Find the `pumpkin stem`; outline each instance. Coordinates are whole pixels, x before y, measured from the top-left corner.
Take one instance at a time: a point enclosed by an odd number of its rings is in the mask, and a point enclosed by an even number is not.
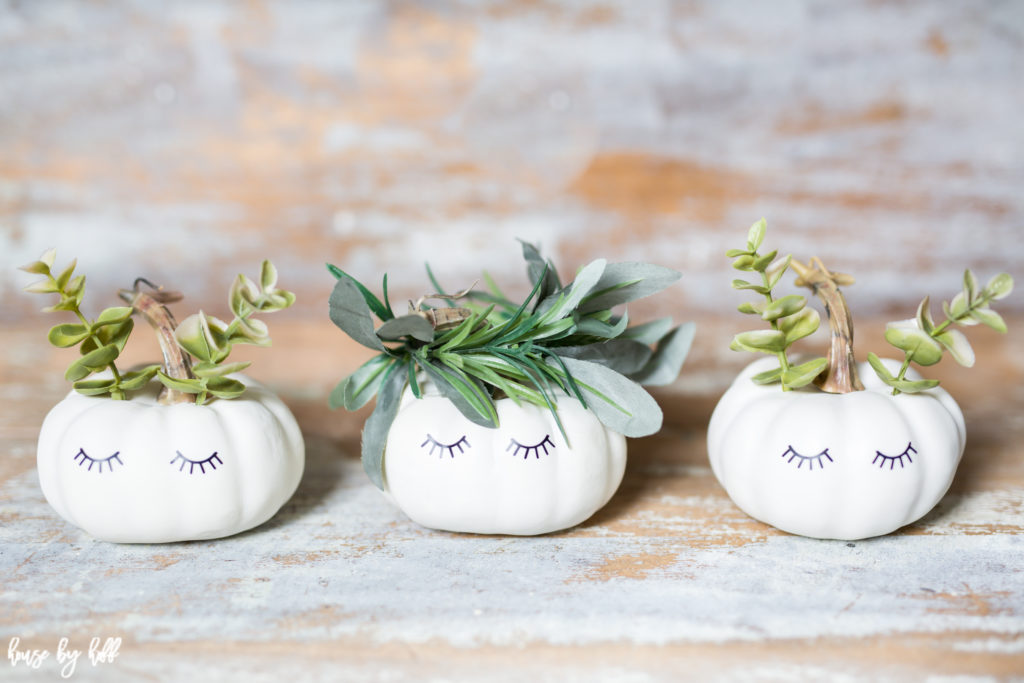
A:
[[[164,372],[169,376],[176,379],[196,379],[191,370],[190,358],[177,343],[174,333],[177,324],[169,310],[163,303],[179,300],[182,295],[172,292],[166,292],[140,277],[135,283],[133,289],[124,289],[119,292],[120,298],[130,304],[133,309],[143,316],[155,331],[164,357]],[[158,403],[166,405],[181,403],[196,403],[194,395],[164,386],[159,394]],[[155,290],[152,294],[139,290],[142,282]]]
[[[791,264],[799,276],[795,284],[810,288],[823,302],[829,322],[831,337],[827,368],[814,380],[820,389],[829,393],[846,393],[865,390],[858,376],[853,350],[854,331],[852,318],[839,285],[853,284],[853,278],[848,275],[830,272],[817,257],[811,259],[810,264],[804,264],[794,259]]]

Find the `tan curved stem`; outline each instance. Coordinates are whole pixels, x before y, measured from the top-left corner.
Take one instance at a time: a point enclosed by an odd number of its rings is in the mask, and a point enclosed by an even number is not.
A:
[[[797,285],[809,287],[823,302],[829,322],[831,336],[827,368],[814,381],[824,391],[830,393],[848,393],[865,389],[859,378],[853,348],[854,331],[852,318],[842,293],[839,288],[839,284],[852,284],[853,280],[848,276],[831,273],[818,258],[812,258],[810,264],[804,264],[794,259],[791,263],[792,268],[798,273]]]
[[[134,310],[144,317],[156,333],[164,359],[164,373],[175,379],[194,379],[189,356],[179,346],[173,332],[177,324],[169,310],[153,296],[137,290],[121,290],[118,295],[132,306]],[[164,386],[159,394],[158,403],[166,405],[181,403],[195,403],[196,399],[194,395]]]

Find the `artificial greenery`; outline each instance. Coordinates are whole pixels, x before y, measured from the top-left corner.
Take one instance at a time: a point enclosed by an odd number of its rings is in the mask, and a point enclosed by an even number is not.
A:
[[[330,396],[330,406],[356,410],[376,396],[378,402],[364,429],[362,445],[363,466],[376,485],[383,488],[382,461],[386,438],[406,386],[418,398],[423,395],[422,381],[427,380],[469,420],[489,428],[499,426],[495,400],[502,397],[547,408],[565,437],[556,407],[561,395],[576,397],[607,426],[628,436],[648,435],[660,428],[662,416],[658,405],[640,385],[664,385],[676,379],[694,336],[693,323],[674,327],[669,317],[630,327],[627,314],[615,315],[612,308],[661,291],[681,277],[676,271],[647,263],[608,263],[601,258],[581,268],[573,282],[563,285],[552,262],[544,259],[533,245],[523,242],[522,248],[532,289],[522,302],[511,301],[487,275],[488,291],[469,290],[458,294],[432,294],[410,303],[407,311],[397,316],[388,297],[386,275],[381,298],[336,266],[327,265],[337,280],[330,298],[330,317],[338,327],[356,341],[379,353],[339,383]],[[430,282],[440,292],[444,291],[428,267]],[[443,303],[435,308],[426,301]]]
[[[760,282],[750,282],[740,279],[733,280],[732,287],[738,290],[750,290],[763,296],[765,301],[742,303],[737,309],[743,313],[758,316],[769,324],[771,329],[742,332],[735,336],[730,346],[732,350],[761,352],[775,355],[780,363],[777,367],[755,375],[752,379],[759,384],[781,383],[783,390],[790,390],[810,384],[827,366],[827,358],[821,357],[793,366],[786,352],[794,342],[815,332],[820,325],[820,317],[816,310],[806,307],[806,297],[790,294],[775,299],[773,291],[791,264],[791,254],[777,259],[777,249],[762,255],[758,250],[762,244],[766,233],[766,220],[762,219],[749,228],[746,248],[728,250],[727,256],[734,259],[734,269],[760,274]]]
[[[149,297],[156,307],[165,311],[160,301],[181,298],[176,295],[157,294],[159,300],[137,289],[121,291],[121,297],[134,305],[106,308],[92,321],[81,312],[86,280],[84,275],[73,276],[76,260],[54,276],[53,269],[56,253],[52,248],[38,259],[20,269],[45,277],[26,287],[25,292],[59,295],[58,304],[42,309],[47,312],[70,311],[80,322],[55,325],[48,333],[49,342],[60,349],[79,345],[81,356],[68,367],[65,376],[80,394],[125,400],[130,392],[142,389],[155,377],[169,388],[196,396],[196,402],[202,404],[211,396],[229,399],[241,395],[245,388],[242,383],[225,375],[245,369],[250,363],[224,363],[234,343],[270,345],[266,324],[251,317],[258,312],[265,313],[286,308],[294,302],[294,294],[276,288],[277,271],[269,261],[263,261],[260,287],[243,275],[239,275],[231,289],[230,305],[235,317],[229,324],[201,313],[190,316],[174,329],[156,330],[173,336],[174,343],[197,359],[196,363],[185,362],[179,373],[182,377],[171,376],[157,364],[126,372],[119,370],[116,363],[135,326],[132,317],[142,297]],[[111,376],[87,379],[91,375],[108,370]]]
[[[990,302],[1008,297],[1014,287],[1012,277],[1006,273],[996,274],[982,289],[971,269],[966,269],[963,278],[963,289],[949,301],[941,305],[946,319],[936,325],[930,312],[930,298],[926,296],[920,303],[915,318],[904,321],[892,322],[887,325],[885,337],[890,344],[904,352],[904,360],[898,373],[894,377],[873,352],[868,354],[869,363],[883,382],[893,388],[893,394],[918,392],[939,385],[937,379],[907,380],[905,376],[911,362],[924,367],[938,363],[947,350],[960,365],[971,368],[975,361],[974,351],[963,333],[950,327],[955,324],[965,326],[983,324],[1001,333],[1007,333],[1006,324],[1000,315],[989,307]]]
[[[771,329],[736,334],[730,347],[734,350],[765,352],[779,357],[779,367],[755,375],[752,380],[760,384],[781,383],[783,390],[798,388],[829,375],[843,375],[848,380],[845,384],[823,388],[832,391],[862,390],[852,362],[852,322],[838,287],[853,284],[853,277],[828,271],[818,259],[812,259],[813,267],[792,260],[790,255],[778,260],[776,250],[763,255],[758,252],[765,236],[766,222],[763,218],[750,228],[745,249],[731,249],[726,255],[734,259],[733,268],[761,274],[761,283],[733,280],[734,289],[751,290],[765,296],[765,301],[739,305],[740,312],[759,316],[771,325]],[[946,318],[937,325],[931,317],[929,296],[923,299],[914,319],[888,323],[885,334],[886,340],[904,353],[904,362],[895,376],[874,353],[868,353],[869,363],[883,383],[893,388],[893,395],[919,392],[937,386],[940,382],[930,379],[912,380],[905,377],[911,363],[926,366],[938,363],[947,350],[962,366],[974,365],[974,353],[966,337],[951,326],[984,324],[1000,332],[1006,332],[1006,323],[988,304],[1004,298],[1012,292],[1013,280],[1007,272],[996,275],[982,288],[969,268],[964,275],[963,290],[950,301],[941,304]],[[794,341],[812,334],[819,326],[820,316],[806,305],[805,297],[791,295],[774,298],[773,291],[790,265],[800,272],[796,284],[810,287],[825,300],[833,330],[833,347],[828,358],[816,358],[796,366],[789,362],[786,351]]]

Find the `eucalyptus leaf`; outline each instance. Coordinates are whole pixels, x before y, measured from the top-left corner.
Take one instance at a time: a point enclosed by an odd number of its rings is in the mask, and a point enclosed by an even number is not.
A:
[[[80,380],[97,371],[106,367],[118,357],[119,351],[115,345],[105,345],[83,355],[69,366],[65,374],[65,379],[72,382]]]
[[[777,250],[764,255],[758,256],[755,258],[752,264],[753,270],[760,272],[765,272],[775,259],[777,254]]]
[[[231,399],[239,397],[245,392],[246,388],[244,384],[236,379],[220,376],[209,377],[206,386],[207,390],[216,397],[224,399]]]
[[[563,288],[553,264],[542,257],[537,247],[520,239],[522,247],[522,254],[527,263],[527,270],[529,282],[534,285],[540,281],[537,297],[539,303]]]
[[[92,396],[108,394],[115,385],[117,380],[111,378],[101,378],[103,379],[80,380],[73,383],[73,389],[82,395]]]
[[[869,352],[868,355],[868,362],[881,380],[887,384],[896,378],[892,374],[876,354]]]
[[[679,280],[682,274],[677,271],[652,264],[636,262],[608,263],[599,280],[590,293],[582,301],[578,310],[583,313],[606,309],[652,295],[665,289]]]
[[[729,249],[726,253],[726,257],[730,258],[734,258],[739,256],[752,255],[752,253],[750,250],[738,249]]]
[[[103,310],[92,324],[94,330],[104,326],[121,323],[131,317],[133,309],[130,307],[111,307]]]
[[[578,346],[559,347],[554,351],[563,358],[571,358],[599,363],[627,376],[641,371],[652,357],[653,351],[649,346],[637,340],[618,338],[597,343]]]
[[[739,290],[748,290],[753,291],[759,294],[766,295],[770,293],[770,289],[762,285],[759,285],[742,280],[737,279],[732,281],[732,288]]]
[[[358,290],[367,308],[371,310],[380,320],[385,321],[394,317],[389,308],[385,305],[363,285],[350,275],[336,266],[328,264],[327,269],[340,281],[348,281]],[[338,325],[344,331],[344,327]],[[337,285],[334,290],[337,291]]]
[[[408,336],[423,342],[430,342],[434,340],[434,328],[426,318],[417,314],[409,314],[393,318],[385,322],[376,331],[376,335],[382,339],[392,341]]]
[[[156,375],[157,379],[165,386],[172,389],[186,393],[197,394],[205,391],[205,380],[201,379],[182,379],[174,378],[159,370]]]
[[[740,350],[770,353],[777,353],[786,349],[786,336],[783,332],[774,330],[756,330],[736,334],[730,347]]]
[[[980,289],[976,278],[972,271],[969,268],[965,270],[963,278],[963,291],[968,302],[973,302]]]
[[[763,313],[766,306],[766,302],[745,302],[737,307],[738,311],[745,314],[753,314],[760,315]]]
[[[783,368],[780,366],[773,369],[758,373],[752,376],[751,379],[755,384],[764,385],[775,383],[780,381],[783,373]]]
[[[766,220],[762,218],[751,226],[748,232],[747,243],[748,249],[751,251],[755,251],[762,245],[766,232]]]
[[[916,316],[917,323],[918,327],[928,334],[931,335],[935,327],[934,322],[930,310],[930,297],[926,296],[919,305]]]
[[[925,332],[916,326],[916,321],[910,320],[893,323],[888,323],[885,335],[886,340],[892,345],[906,352],[915,363],[924,366],[932,365],[941,361],[943,350],[942,345]]]
[[[336,283],[329,300],[331,321],[353,339],[363,345],[375,350],[382,351],[386,348],[374,331],[374,326],[369,307],[355,282],[350,277],[340,277]]]
[[[826,369],[828,362],[826,358],[817,358],[792,367],[782,374],[782,382],[786,387],[793,388],[799,388],[809,384]]]
[[[965,335],[957,330],[948,330],[934,337],[936,340],[949,351],[954,360],[961,365],[967,367],[972,367],[975,362],[975,355],[973,349],[970,344]]]
[[[682,324],[661,340],[657,345],[653,354],[643,369],[635,373],[628,373],[629,378],[645,386],[661,386],[670,384],[675,381],[688,354],[692,345],[696,331],[696,323],[691,322]]]
[[[944,307],[947,316],[954,320],[959,321],[968,311],[970,307],[970,303],[968,298],[963,292],[959,292],[950,302],[948,308]]]
[[[1007,325],[1001,316],[995,311],[989,308],[975,308],[970,313],[970,318],[974,321],[981,323],[1001,333],[1007,333]]]
[[[192,366],[192,372],[197,378],[222,376],[240,372],[250,366],[252,362],[243,362],[225,363],[219,364],[206,361],[202,361]]]
[[[81,342],[90,335],[89,329],[86,325],[80,324],[60,324],[51,328],[48,333],[48,340],[54,346],[60,348],[65,348],[73,346]]]
[[[632,339],[646,345],[655,344],[673,329],[673,321],[671,317],[663,317],[652,321],[627,328],[618,338],[623,339]]]
[[[903,393],[918,393],[939,385],[939,380],[922,379],[924,380],[910,380],[894,378],[890,380],[883,380],[886,384]]]
[[[779,319],[777,323],[779,330],[783,332],[785,336],[785,344],[787,347],[796,341],[812,334],[817,330],[820,324],[820,315],[814,308],[805,308],[795,314]]]
[[[400,407],[402,394],[406,380],[406,374],[397,362],[391,368],[381,385],[377,397],[376,406],[364,425],[361,442],[361,458],[364,470],[376,487],[384,491],[384,472],[383,463],[388,434]]]
[[[662,412],[657,403],[640,385],[618,373],[597,363],[563,357],[563,361],[585,397],[585,403],[605,426],[628,437],[641,437],[656,433],[662,425]]]
[[[118,348],[119,352],[123,350],[129,338],[134,326],[134,320],[130,318],[120,323],[106,326],[100,329],[96,334],[103,344],[111,344]]]
[[[160,365],[151,365],[141,369],[124,373],[121,380],[118,384],[119,388],[126,391],[133,391],[141,389],[154,378],[161,367]]]
[[[755,256],[747,254],[737,257],[733,262],[732,267],[737,270],[746,271],[752,271],[755,260]]]
[[[765,305],[761,315],[762,319],[769,321],[773,321],[786,316],[792,315],[802,310],[806,305],[807,301],[805,297],[798,295],[787,295],[769,302]]]
[[[77,264],[77,259],[73,259],[70,263],[55,279],[56,284],[59,291],[63,291],[73,275],[73,272]]]
[[[59,293],[60,289],[52,278],[47,278],[47,279],[34,282],[23,288],[23,291],[30,293],[40,293],[44,294],[49,293]]]
[[[273,292],[276,286],[278,278],[278,272],[275,266],[268,260],[264,260],[261,265],[260,286],[264,292]]]
[[[624,315],[613,322],[606,323],[590,317],[585,317],[579,320],[575,325],[577,334],[586,335],[607,339],[614,339],[618,337],[627,329],[629,320],[628,315]]]
[[[1007,273],[1003,272],[992,277],[985,287],[985,294],[995,300],[999,300],[1008,296],[1013,291],[1013,278]]]
[[[560,320],[575,310],[589,293],[594,290],[601,278],[607,266],[606,260],[598,259],[583,267],[576,276],[575,280],[564,288],[565,297],[557,297],[553,295],[541,302],[537,309],[537,313],[546,313],[546,320]]]

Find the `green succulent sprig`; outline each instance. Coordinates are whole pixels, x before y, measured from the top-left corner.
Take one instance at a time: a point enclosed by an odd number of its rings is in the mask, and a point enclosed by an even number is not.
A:
[[[330,299],[330,317],[349,337],[379,353],[339,383],[330,396],[330,406],[356,410],[376,395],[377,403],[363,431],[362,454],[365,471],[378,487],[383,487],[382,462],[386,438],[406,386],[418,398],[423,395],[422,381],[426,379],[468,419],[486,427],[498,427],[498,416],[494,401],[502,396],[548,409],[565,437],[557,409],[559,395],[575,396],[607,426],[628,436],[644,436],[660,429],[662,417],[657,403],[640,385],[662,385],[674,381],[693,341],[693,323],[674,327],[669,317],[630,327],[627,314],[615,315],[611,308],[659,292],[681,277],[676,271],[645,263],[608,263],[602,258],[583,267],[572,282],[563,286],[555,268],[533,245],[522,243],[532,290],[522,302],[511,301],[486,274],[487,291],[427,295],[397,316],[389,300],[385,275],[381,299],[337,266],[327,266],[337,280]],[[445,292],[427,266],[428,277],[438,292]],[[445,304],[433,308],[428,300]],[[455,306],[463,298],[466,306]]]
[[[249,363],[225,363],[233,345],[241,343],[268,346],[270,341],[265,323],[253,318],[254,314],[272,312],[291,306],[295,299],[294,294],[277,288],[277,271],[269,261],[262,262],[260,285],[240,274],[231,288],[229,299],[234,318],[229,324],[200,311],[176,325],[164,303],[179,299],[180,295],[155,288],[152,293],[139,289],[146,281],[140,278],[133,289],[120,291],[120,297],[131,305],[107,308],[91,321],[80,311],[85,289],[85,275],[73,276],[76,260],[56,275],[52,274],[56,251],[52,249],[21,269],[45,277],[25,288],[27,292],[59,295],[58,304],[42,309],[47,312],[70,311],[80,322],[55,325],[48,333],[49,342],[60,349],[79,345],[81,356],[68,367],[65,376],[79,393],[125,400],[130,392],[143,389],[155,376],[166,388],[160,399],[164,402],[179,402],[184,394],[187,400],[202,404],[211,396],[228,399],[240,396],[245,390],[244,384],[226,375],[243,370]],[[165,358],[164,365],[155,364],[127,372],[120,371],[116,364],[134,328],[132,313],[140,312],[157,332]],[[109,370],[110,377],[88,378],[93,374]]]
[[[760,283],[739,279],[732,280],[732,288],[739,290],[749,290],[764,296],[764,301],[743,303],[737,308],[742,313],[758,316],[769,324],[770,329],[743,332],[736,335],[730,345],[731,350],[759,352],[775,355],[779,362],[778,367],[759,373],[752,378],[757,384],[772,384],[778,382],[786,391],[804,386],[813,381],[827,366],[827,360],[821,357],[793,366],[786,353],[794,342],[815,332],[820,325],[820,317],[816,310],[807,307],[807,298],[797,295],[788,295],[776,298],[772,292],[791,264],[791,255],[777,259],[777,249],[762,255],[758,250],[762,244],[766,233],[766,221],[762,219],[749,228],[746,248],[728,250],[727,257],[734,258],[733,265],[734,269],[760,274]]]
[[[295,295],[291,292],[277,288],[278,271],[268,259],[262,262],[259,285],[243,274],[237,276],[229,292],[229,306],[235,318],[226,323],[218,318],[200,311],[185,318],[173,331],[179,345],[198,361],[191,365],[192,378],[175,378],[163,371],[157,373],[158,379],[169,388],[196,396],[196,402],[201,405],[211,396],[229,399],[241,395],[246,387],[239,381],[226,376],[249,367],[250,362],[225,363],[235,344],[269,346],[271,342],[266,323],[253,317],[256,313],[270,313],[290,307],[295,302]]]
[[[989,307],[991,302],[1005,298],[1013,291],[1013,278],[1007,273],[996,274],[982,289],[971,269],[964,272],[962,291],[941,305],[946,319],[938,324],[933,320],[930,309],[930,297],[925,297],[920,304],[915,318],[888,323],[884,337],[890,344],[904,352],[904,361],[895,377],[873,352],[868,354],[869,362],[882,382],[893,388],[893,394],[918,392],[937,386],[939,382],[931,379],[909,380],[904,376],[912,362],[922,366],[929,366],[938,363],[947,351],[961,366],[972,367],[975,361],[975,354],[965,335],[958,330],[952,329],[952,325],[969,326],[983,324],[1001,333],[1007,333],[1007,325],[1000,315]]]
[[[71,363],[65,373],[65,378],[72,382],[75,390],[86,395],[107,396],[117,400],[126,400],[128,392],[141,389],[152,379],[159,369],[159,365],[152,365],[135,371],[121,372],[115,364],[133,329],[132,311],[131,307],[113,307],[105,309],[93,320],[88,319],[80,309],[84,295],[86,280],[84,275],[73,276],[77,263],[75,259],[55,276],[52,270],[56,256],[56,249],[49,249],[36,261],[21,267],[23,271],[44,276],[42,279],[24,288],[29,293],[56,294],[60,297],[57,304],[44,308],[45,312],[69,311],[78,318],[78,323],[65,323],[54,326],[49,330],[48,339],[53,346],[60,348],[79,347],[80,357]],[[109,369],[111,378],[87,379],[90,375]]]

